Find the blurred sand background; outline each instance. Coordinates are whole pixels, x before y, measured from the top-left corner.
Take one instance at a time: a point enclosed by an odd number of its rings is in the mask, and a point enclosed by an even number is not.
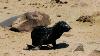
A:
[[[99,50],[100,52],[100,4],[100,0],[62,0],[60,1],[65,1],[69,2],[67,4],[63,4],[51,3],[50,0],[0,0],[0,22],[1,22],[14,16],[20,15],[26,12],[34,11],[38,11],[43,12],[49,15],[51,20],[52,25],[53,24],[57,22],[62,20],[67,21],[72,28],[73,29],[69,32],[63,34],[61,38],[57,40],[57,43],[65,43],[69,44],[69,46],[65,48],[62,48],[54,50],[34,50],[28,51],[29,50],[24,50],[22,49],[26,47],[26,44],[31,44],[31,40],[30,33],[27,32],[23,33],[16,33],[8,30],[4,28],[0,27],[0,56],[92,56],[91,53],[94,51],[92,50]],[[93,23],[86,22],[84,23],[75,21],[82,15],[95,15],[93,19],[95,19],[95,23],[91,24]],[[84,51],[74,51],[79,44],[82,44],[84,49]],[[94,55],[93,56],[99,56],[100,54],[99,52]],[[60,18],[59,16],[60,14]]]

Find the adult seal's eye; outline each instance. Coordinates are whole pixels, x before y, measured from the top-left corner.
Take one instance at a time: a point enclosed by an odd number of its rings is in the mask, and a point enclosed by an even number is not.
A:
[[[64,25],[67,27],[68,27],[68,25]]]

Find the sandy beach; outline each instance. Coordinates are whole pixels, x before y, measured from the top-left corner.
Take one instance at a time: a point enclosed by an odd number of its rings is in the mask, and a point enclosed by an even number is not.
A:
[[[0,0],[0,22],[4,22],[3,21],[8,19],[14,16],[17,16],[27,12],[38,11],[45,13],[49,15],[51,20],[51,25],[55,25],[53,24],[55,23],[62,20],[68,22],[68,24],[72,27],[71,31],[67,32],[62,35],[60,39],[57,40],[57,44],[61,43],[65,43],[70,45],[68,47],[64,46],[59,48],[55,50],[24,50],[22,49],[26,47],[26,44],[31,44],[31,36],[30,32],[14,32],[0,26],[0,56],[93,56],[100,56],[100,24],[100,0],[62,0],[60,1],[65,1],[69,2],[65,4],[53,3],[49,2],[52,0]],[[85,16],[85,15],[93,17],[94,21],[93,23],[87,22],[81,22],[75,21],[81,16]],[[80,51],[75,51],[75,50],[80,44],[82,45],[84,50]],[[99,51],[95,53],[95,52],[93,53],[94,50]],[[60,14],[60,18],[59,16]]]

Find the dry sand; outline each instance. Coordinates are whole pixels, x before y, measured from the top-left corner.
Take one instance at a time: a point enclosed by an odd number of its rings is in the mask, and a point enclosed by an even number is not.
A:
[[[63,20],[69,22],[69,24],[72,28],[73,29],[69,32],[63,34],[61,38],[57,40],[57,43],[65,43],[69,44],[69,46],[64,48],[61,47],[61,48],[54,50],[34,50],[28,51],[29,50],[24,50],[22,49],[26,47],[26,44],[31,44],[31,40],[30,33],[26,32],[27,33],[18,33],[12,32],[4,28],[0,27],[0,56],[92,56],[88,54],[90,54],[94,51],[92,50],[96,50],[96,49],[100,51],[100,0],[62,0],[60,1],[65,1],[69,2],[66,4],[62,4],[50,3],[50,0],[20,0],[22,1],[14,0],[0,0],[0,22],[4,21],[4,20],[8,19],[13,16],[20,15],[26,12],[31,11],[38,11],[43,12],[49,15],[52,23],[53,24],[58,21]],[[83,15],[90,15],[94,16],[95,22],[96,23],[90,24],[92,23],[87,23],[77,22],[76,19],[79,19],[77,18]],[[83,45],[84,49],[84,51],[74,51],[80,42]],[[100,52],[98,52],[98,55],[95,54],[95,56],[97,56],[100,55]],[[62,16],[60,17],[56,17],[60,15]]]

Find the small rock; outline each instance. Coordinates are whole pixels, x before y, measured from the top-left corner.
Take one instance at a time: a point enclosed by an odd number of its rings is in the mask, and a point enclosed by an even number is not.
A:
[[[51,0],[51,2],[54,2],[59,3],[61,1],[59,0]]]
[[[12,14],[8,12],[7,14]]]
[[[61,17],[61,15],[57,15],[57,17]]]
[[[83,45],[81,44],[80,43],[74,51],[84,51]]]
[[[22,0],[17,0],[20,1]]]
[[[35,7],[38,8],[40,7]]]
[[[92,26],[94,25],[90,25],[88,26]]]
[[[63,4],[67,4],[68,2],[67,1],[63,2],[60,0],[51,0],[51,2],[53,2]]]
[[[4,7],[4,9],[7,9],[9,7]]]
[[[63,3],[67,4],[69,2],[66,1]]]

